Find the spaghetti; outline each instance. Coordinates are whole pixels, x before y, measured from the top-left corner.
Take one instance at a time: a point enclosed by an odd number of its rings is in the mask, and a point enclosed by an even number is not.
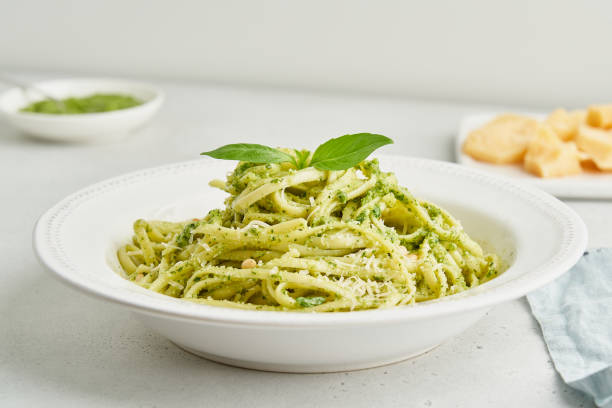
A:
[[[324,171],[311,167],[298,169],[290,163],[266,164],[240,162],[226,180],[213,180],[210,184],[229,193],[224,210],[214,209],[203,218],[185,222],[147,221],[140,219],[135,222],[132,242],[118,249],[118,259],[128,279],[152,291],[202,304],[257,310],[329,312],[382,308],[410,304],[451,295],[476,286],[496,276],[501,271],[497,255],[484,253],[481,247],[466,234],[458,221],[443,209],[429,202],[415,198],[408,190],[398,185],[395,174],[380,171],[378,160],[371,160],[342,171]]]

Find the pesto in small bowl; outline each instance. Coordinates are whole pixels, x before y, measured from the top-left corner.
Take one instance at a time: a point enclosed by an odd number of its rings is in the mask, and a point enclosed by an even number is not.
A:
[[[19,110],[23,112],[51,114],[81,114],[106,112],[125,109],[137,106],[144,102],[129,95],[121,94],[109,94],[97,93],[83,97],[71,97],[63,99],[59,102],[51,99],[47,99],[30,104]]]

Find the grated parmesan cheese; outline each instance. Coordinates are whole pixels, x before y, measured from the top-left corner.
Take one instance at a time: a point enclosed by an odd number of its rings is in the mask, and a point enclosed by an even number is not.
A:
[[[268,224],[265,222],[258,220],[251,220],[248,224],[240,229],[242,231],[246,231],[249,229],[253,227],[266,228],[270,227],[270,224]]]
[[[181,284],[177,282],[171,280],[167,283],[170,285],[174,287],[180,289],[178,290],[183,290],[184,288],[185,287]]]

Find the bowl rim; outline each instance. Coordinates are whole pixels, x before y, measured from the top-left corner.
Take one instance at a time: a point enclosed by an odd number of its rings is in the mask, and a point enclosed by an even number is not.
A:
[[[54,114],[30,112],[21,112],[19,109],[15,111],[9,110],[5,108],[4,101],[9,95],[15,92],[19,92],[21,88],[16,86],[9,88],[0,94],[0,112],[10,117],[17,118],[21,118],[33,121],[41,121],[45,122],[54,121],[60,121],[87,120],[103,118],[108,119],[116,117],[134,114],[136,112],[149,109],[153,106],[161,105],[165,98],[165,94],[159,87],[147,82],[137,81],[126,79],[107,77],[77,77],[73,78],[61,78],[32,82],[33,85],[40,86],[61,83],[107,83],[120,84],[124,86],[128,86],[141,87],[153,93],[153,97],[139,105],[114,111],[71,114]],[[120,93],[119,88],[116,92]]]
[[[90,197],[105,189],[111,189],[127,179],[134,180],[144,179],[152,173],[159,174],[182,168],[204,165],[214,159],[204,158],[138,170],[98,182],[72,193],[44,212],[37,221],[33,231],[33,249],[40,263],[57,278],[75,288],[95,297],[123,305],[137,312],[174,319],[223,325],[246,325],[305,328],[309,327],[367,325],[395,322],[403,322],[451,315],[490,307],[500,303],[518,298],[550,282],[569,270],[579,260],[587,246],[588,235],[586,225],[574,210],[551,195],[529,185],[520,183],[481,171],[449,162],[398,155],[375,155],[381,159],[388,158],[411,161],[416,166],[454,173],[496,186],[540,205],[545,205],[548,212],[552,211],[561,228],[560,249],[552,258],[525,274],[529,279],[516,278],[490,290],[484,290],[470,296],[467,290],[461,297],[448,296],[442,300],[383,309],[330,313],[287,312],[246,310],[204,305],[194,308],[192,303],[177,299],[175,304],[157,301],[153,296],[145,300],[121,296],[103,285],[83,279],[71,269],[70,265],[59,257],[56,249],[43,237],[48,236],[52,220],[66,213],[72,204],[84,197]],[[191,307],[180,307],[185,303]]]

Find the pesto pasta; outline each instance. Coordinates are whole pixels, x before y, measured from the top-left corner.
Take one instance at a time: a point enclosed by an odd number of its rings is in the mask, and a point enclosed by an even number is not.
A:
[[[132,241],[119,249],[117,256],[127,279],[149,290],[203,304],[255,310],[329,312],[371,309],[413,304],[454,294],[476,286],[495,277],[501,271],[497,255],[484,253],[482,248],[465,233],[459,222],[443,209],[429,202],[416,198],[405,188],[399,185],[394,173],[380,171],[378,160],[369,160],[344,170],[321,170],[314,167],[300,168],[289,162],[261,164],[241,161],[226,180],[214,180],[209,184],[229,193],[224,209],[214,209],[202,218],[178,222],[136,220]],[[286,153],[295,155],[294,150],[282,149]]]

